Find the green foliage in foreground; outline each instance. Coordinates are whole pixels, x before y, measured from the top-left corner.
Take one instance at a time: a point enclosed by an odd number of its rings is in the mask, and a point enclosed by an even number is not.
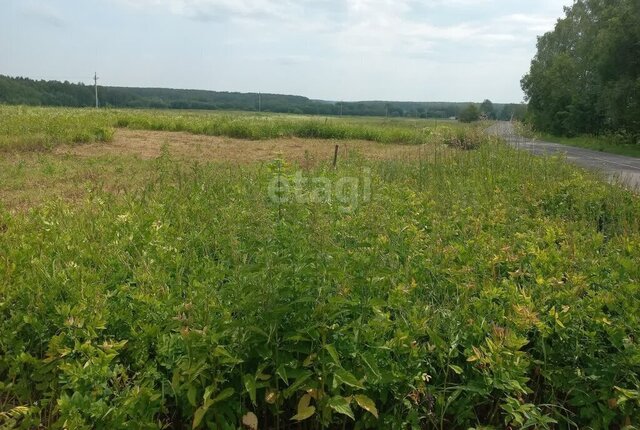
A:
[[[116,129],[125,127],[142,130],[177,131],[205,135],[229,137],[254,140],[287,137],[327,139],[358,139],[386,143],[419,144],[427,143],[430,139],[432,122],[421,120],[410,121],[406,120],[321,118],[279,115],[244,115],[208,114],[179,111],[109,110],[17,107],[0,105],[0,150],[39,150],[53,147],[59,144],[69,144],[107,141],[111,140]],[[446,123],[450,126],[456,123]]]
[[[475,151],[460,152],[451,159],[369,163],[351,157],[335,171],[322,167],[305,173],[334,180],[371,168],[372,198],[347,212],[341,203],[273,203],[266,190],[275,175],[292,175],[291,167],[200,165],[179,167],[166,155],[150,164],[156,178],[142,191],[123,196],[96,193],[78,207],[54,202],[21,215],[0,214],[0,424],[9,427],[95,429],[134,428],[233,428],[257,418],[260,428],[287,428],[300,419],[304,428],[457,428],[580,427],[603,428],[637,425],[640,419],[640,226],[640,205],[637,198],[556,160],[537,158],[505,148],[486,145]],[[306,184],[303,195],[314,191]]]

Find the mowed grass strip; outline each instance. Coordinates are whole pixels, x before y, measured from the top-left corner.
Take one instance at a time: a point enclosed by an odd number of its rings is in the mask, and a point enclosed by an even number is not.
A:
[[[59,145],[49,151],[13,151],[5,153],[0,159],[0,201],[9,212],[23,212],[52,200],[58,199],[70,203],[82,202],[89,194],[99,191],[105,191],[118,196],[142,187],[153,178],[156,166],[155,159],[170,155],[173,164],[182,168],[190,166],[194,162],[209,163],[217,169],[244,169],[250,164],[260,165],[264,168],[274,160],[279,158],[305,171],[320,166],[330,166],[333,160],[335,144],[320,139],[281,138],[268,140],[252,141],[225,137],[198,135],[188,133],[118,129],[111,142],[97,142],[78,145]],[[451,155],[454,151],[442,145],[409,145],[387,144],[365,141],[342,140],[334,142],[339,144],[338,161],[340,165],[357,159],[372,160],[396,160],[413,161],[417,159],[442,159]]]

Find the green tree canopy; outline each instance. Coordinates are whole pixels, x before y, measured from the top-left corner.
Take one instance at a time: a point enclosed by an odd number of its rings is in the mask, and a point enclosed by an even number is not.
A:
[[[509,121],[513,119],[517,120],[522,121],[526,119],[527,109],[527,104],[507,104],[501,109],[499,114],[497,115],[497,119],[504,121]]]
[[[554,30],[539,38],[537,46],[538,50],[531,64],[530,72],[520,82],[529,102],[530,119],[537,129],[563,135],[617,131],[640,135],[640,3],[636,0],[576,0],[572,7],[565,8],[565,17],[558,21]]]
[[[493,104],[490,100],[486,99],[487,100],[484,100],[480,107],[481,114],[485,116],[486,118],[491,119],[495,119],[496,115],[495,108]]]
[[[256,111],[260,108],[264,112],[290,113],[312,115],[337,115],[384,116],[445,119],[459,116],[461,110],[466,107],[467,103],[443,102],[398,102],[374,101],[342,102],[315,100],[300,96],[272,94],[266,94],[159,88],[144,88],[99,86],[99,95],[101,106],[121,108],[140,108]],[[66,82],[35,80],[25,78],[4,76],[0,74],[0,103],[51,106],[90,107],[95,105],[93,86]],[[504,105],[494,104],[496,111],[503,109]]]
[[[476,121],[480,119],[481,112],[475,104],[469,104],[466,108],[461,111],[459,118],[460,121],[468,123]]]

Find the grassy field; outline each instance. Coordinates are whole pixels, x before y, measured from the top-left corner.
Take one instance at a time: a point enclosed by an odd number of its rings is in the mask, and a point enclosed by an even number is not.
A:
[[[267,117],[115,111],[104,113],[47,109],[3,108],[0,125],[4,147],[0,160],[0,427],[17,428],[117,429],[122,428],[251,428],[256,421],[260,429],[377,428],[631,428],[640,424],[640,202],[637,197],[559,159],[533,157],[460,125],[414,127],[399,121]],[[331,167],[334,143],[342,147],[337,168]],[[255,157],[255,148],[269,148],[264,156]],[[165,133],[156,130],[176,130],[199,134]]]
[[[254,140],[294,137],[346,140],[355,139],[387,143],[422,144],[428,142],[432,131],[439,124],[451,129],[461,129],[457,122],[414,119],[400,119],[324,117],[317,117],[271,114],[186,111],[114,110],[44,108],[0,106],[0,151],[49,149],[60,144],[74,144],[92,142],[109,142],[117,128],[193,133],[198,135],[221,136]]]

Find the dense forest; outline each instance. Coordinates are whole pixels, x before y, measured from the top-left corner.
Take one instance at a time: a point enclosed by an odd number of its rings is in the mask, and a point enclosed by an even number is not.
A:
[[[560,135],[615,133],[636,142],[640,135],[640,0],[578,0],[570,7],[565,8],[566,16],[558,21],[554,30],[539,38],[537,54],[532,62],[530,72],[522,79],[522,87],[528,99],[530,120],[536,129]]]
[[[123,108],[186,109],[257,111],[317,115],[391,116],[398,117],[440,118],[459,117],[461,113],[471,105],[467,103],[427,102],[396,102],[374,101],[352,102],[334,102],[314,100],[305,97],[284,95],[173,89],[151,88],[134,88],[99,86],[99,97],[101,106]],[[17,78],[0,75],[0,103],[30,105],[80,107],[87,107],[95,105],[94,87],[78,83],[36,80],[25,78]],[[477,108],[479,118],[483,116],[490,118],[510,119],[513,115],[520,116],[524,114],[524,105],[511,105],[494,104],[487,100]]]

